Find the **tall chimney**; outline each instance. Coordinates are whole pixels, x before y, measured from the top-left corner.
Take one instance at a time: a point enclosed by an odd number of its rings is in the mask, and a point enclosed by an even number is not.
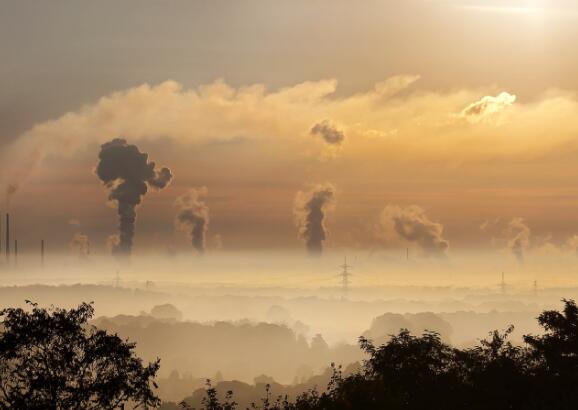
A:
[[[18,263],[18,242],[15,238],[14,243],[14,262],[16,266]]]
[[[6,237],[5,241],[6,259],[9,263],[10,257],[10,216],[8,212],[6,215]]]
[[[41,245],[40,249],[41,253],[41,266],[44,267],[44,260],[45,248],[45,244],[44,240],[41,240]]]

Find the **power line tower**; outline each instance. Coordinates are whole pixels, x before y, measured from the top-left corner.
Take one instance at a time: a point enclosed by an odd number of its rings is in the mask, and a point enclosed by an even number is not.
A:
[[[340,274],[338,275],[341,279],[342,296],[341,300],[346,300],[349,290],[349,285],[351,284],[350,277],[354,275],[348,269],[352,267],[351,266],[347,264],[347,259],[345,256],[344,260],[344,264],[340,266],[342,270]]]

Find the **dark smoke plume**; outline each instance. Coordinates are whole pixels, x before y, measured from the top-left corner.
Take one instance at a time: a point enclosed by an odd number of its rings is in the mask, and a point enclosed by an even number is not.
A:
[[[385,237],[392,236],[417,244],[425,253],[436,256],[443,256],[449,247],[449,243],[443,236],[443,226],[429,219],[422,208],[415,206],[402,207],[391,205],[385,208],[381,215],[381,232]]]
[[[324,221],[328,210],[333,203],[335,195],[335,188],[330,184],[319,185],[306,192],[298,191],[294,205],[294,213],[297,226],[299,227],[300,237],[305,240],[306,247],[310,254],[318,254],[322,253],[323,247],[323,242],[326,238],[327,232]]]
[[[109,199],[117,204],[119,219],[119,230],[118,243],[113,249],[113,253],[129,255],[132,249],[136,216],[136,206],[140,204],[143,196],[147,193],[148,187],[159,190],[167,186],[173,177],[169,168],[155,169],[155,162],[148,162],[148,154],[140,152],[137,146],[127,144],[125,139],[115,139],[102,145],[99,155],[99,162],[97,166],[96,173],[106,187],[110,189]]]
[[[326,120],[316,124],[312,127],[310,131],[311,135],[315,136],[319,136],[323,138],[326,143],[333,145],[340,145],[344,141],[345,137],[344,133],[331,124]]]
[[[206,242],[206,234],[208,229],[209,217],[209,208],[200,198],[207,195],[207,187],[202,187],[198,189],[193,188],[184,195],[178,198],[175,204],[179,209],[175,221],[178,228],[185,231],[189,234],[194,249],[200,253],[205,252]]]

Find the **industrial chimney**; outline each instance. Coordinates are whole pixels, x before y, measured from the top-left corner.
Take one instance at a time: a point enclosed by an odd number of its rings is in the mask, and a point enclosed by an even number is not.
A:
[[[41,256],[41,266],[44,267],[44,260],[45,248],[45,244],[44,240],[41,240],[40,248]]]
[[[16,238],[14,241],[14,261],[16,267],[18,264],[18,241]]]

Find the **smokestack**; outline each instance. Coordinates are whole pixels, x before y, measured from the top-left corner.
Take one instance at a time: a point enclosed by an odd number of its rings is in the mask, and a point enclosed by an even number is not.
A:
[[[5,244],[6,250],[5,248],[7,262],[9,262],[10,258],[10,216],[8,212],[6,215],[6,231]]]
[[[113,248],[113,254],[129,256],[132,249],[136,218],[136,209],[149,189],[160,190],[169,184],[173,176],[169,168],[157,168],[154,162],[149,161],[148,154],[140,152],[137,146],[128,144],[125,139],[115,139],[102,145],[96,170],[96,174],[106,187],[110,190],[109,200],[116,202],[119,219],[118,243]]]
[[[192,189],[184,195],[177,198],[175,205],[179,207],[179,211],[176,217],[176,224],[179,229],[186,231],[190,238],[194,249],[201,254],[205,251],[205,245],[209,219],[209,208],[200,198],[206,196],[208,191],[206,187]]]
[[[295,199],[294,208],[295,221],[299,229],[300,236],[305,242],[309,254],[314,255],[321,255],[323,248],[323,243],[326,239],[327,235],[327,230],[325,226],[325,221],[326,215],[334,202],[335,193],[335,189],[333,185],[327,183],[322,185],[318,185],[306,192],[299,191]]]
[[[15,238],[14,243],[14,260],[16,266],[18,263],[18,242]]]
[[[45,244],[44,240],[41,240],[40,246],[41,260],[41,266],[44,267],[44,260],[45,248]]]

